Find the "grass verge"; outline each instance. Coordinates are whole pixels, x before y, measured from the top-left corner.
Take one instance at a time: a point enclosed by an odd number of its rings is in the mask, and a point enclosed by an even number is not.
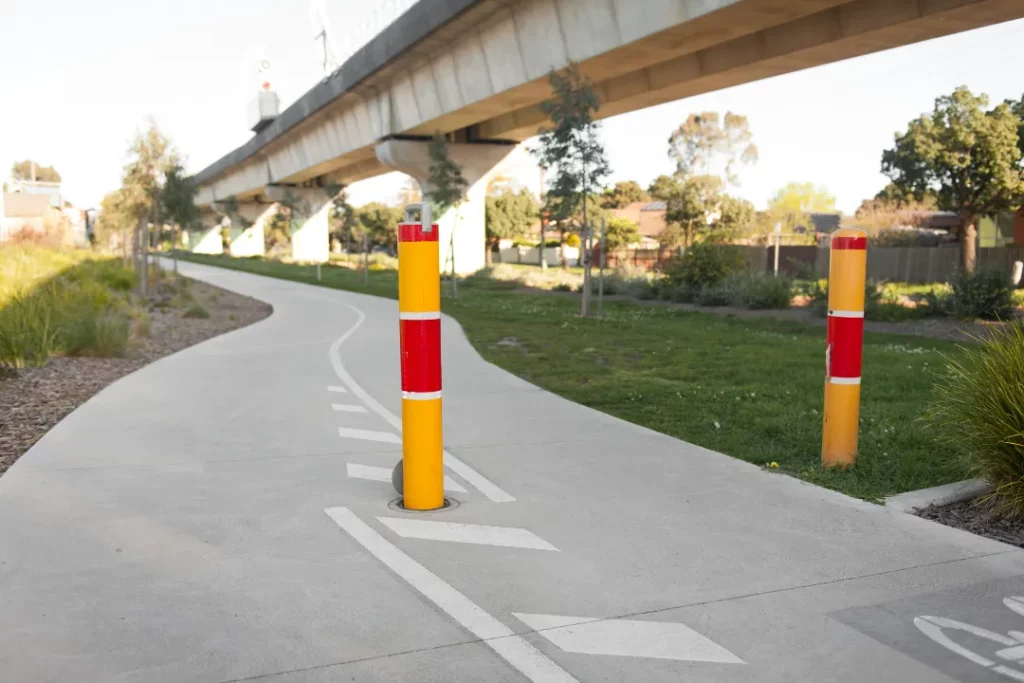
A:
[[[964,479],[966,475],[957,447],[936,440],[921,415],[932,394],[934,373],[940,371],[944,354],[955,359],[961,353],[953,344],[914,337],[868,334],[865,338],[860,458],[857,467],[847,472],[820,470],[821,413],[823,390],[824,328],[790,321],[729,317],[607,302],[603,319],[577,317],[578,302],[573,298],[525,296],[508,291],[511,284],[473,276],[460,285],[459,300],[445,299],[443,309],[462,324],[472,344],[487,360],[546,389],[577,402],[655,430],[760,465],[777,462],[781,472],[867,500]],[[371,273],[366,286],[359,271],[324,267],[321,285],[396,298],[398,276],[392,272]],[[188,255],[187,260],[315,284],[316,268],[224,257]],[[497,341],[513,336],[519,344],[498,346]]]

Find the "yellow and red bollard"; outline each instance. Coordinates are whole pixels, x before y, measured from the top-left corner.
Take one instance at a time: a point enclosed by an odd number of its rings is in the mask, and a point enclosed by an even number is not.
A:
[[[402,425],[403,472],[402,483],[404,507],[413,510],[432,510],[444,507],[440,338],[440,287],[438,225],[431,223],[429,205],[420,205],[423,220],[419,223],[405,222],[398,226],[400,343],[401,353]]]
[[[828,293],[828,315],[826,349],[826,368],[823,427],[822,462],[825,468],[838,466],[845,468],[855,464],[857,455],[865,293],[867,242],[866,232],[853,229],[840,229],[833,234],[831,241]]]

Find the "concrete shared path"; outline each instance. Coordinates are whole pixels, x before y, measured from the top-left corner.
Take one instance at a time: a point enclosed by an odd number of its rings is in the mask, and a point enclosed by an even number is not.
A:
[[[183,263],[187,275],[270,302],[276,311],[268,320],[167,357],[109,387],[56,426],[0,480],[0,680],[9,683],[143,681],[314,683],[341,681],[570,683],[683,681],[698,683],[826,681],[923,683],[1024,681],[1024,555],[1011,547],[818,488],[623,422],[555,397],[482,361],[452,320],[444,320],[445,430],[450,495],[459,505],[443,512],[413,515],[393,508],[389,473],[400,454],[396,302]]]

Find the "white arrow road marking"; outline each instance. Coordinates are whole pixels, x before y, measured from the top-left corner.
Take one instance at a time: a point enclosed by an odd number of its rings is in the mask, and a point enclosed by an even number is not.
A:
[[[341,361],[340,350],[341,346],[365,321],[366,315],[359,309],[347,303],[345,305],[357,314],[358,320],[348,331],[332,343],[328,355],[336,374],[363,402],[400,432],[402,428],[401,419],[377,401],[356,382],[347,371]],[[443,452],[444,465],[476,489],[494,503],[514,502],[515,498],[506,492],[468,465],[447,451]]]
[[[340,404],[332,404],[332,410],[339,412],[367,413],[367,409],[364,407],[356,405]]]
[[[377,519],[403,538],[412,538],[460,543],[512,547],[542,550],[558,551],[558,549],[529,531],[522,528],[439,522],[431,521],[389,517],[377,517]]]
[[[390,483],[392,480],[392,469],[383,467],[368,466],[351,463],[347,463],[347,473],[350,478],[356,478],[368,480],[386,482]],[[447,490],[465,493],[466,489],[460,484],[448,476],[444,476],[444,488]]]
[[[580,682],[507,627],[477,605],[390,543],[347,508],[337,507],[324,510],[343,530],[412,587],[474,635],[525,676],[533,683],[578,683]]]
[[[342,427],[338,429],[339,435],[343,438],[348,438],[375,441],[389,443],[401,444],[401,440],[399,436],[391,432],[346,428]]]
[[[345,387],[333,385],[327,387],[328,392],[337,393],[348,393],[348,391]]]
[[[737,664],[746,664],[743,660],[699,633],[680,623],[660,622],[617,619],[601,619],[567,616],[513,613],[513,615],[564,651],[582,654],[621,656]]]

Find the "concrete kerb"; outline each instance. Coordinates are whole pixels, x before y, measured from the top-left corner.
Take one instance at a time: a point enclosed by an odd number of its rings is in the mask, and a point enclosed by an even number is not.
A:
[[[972,479],[891,496],[885,499],[885,506],[900,512],[913,514],[932,505],[941,506],[969,500],[991,492],[992,488],[990,484],[980,479]]]

